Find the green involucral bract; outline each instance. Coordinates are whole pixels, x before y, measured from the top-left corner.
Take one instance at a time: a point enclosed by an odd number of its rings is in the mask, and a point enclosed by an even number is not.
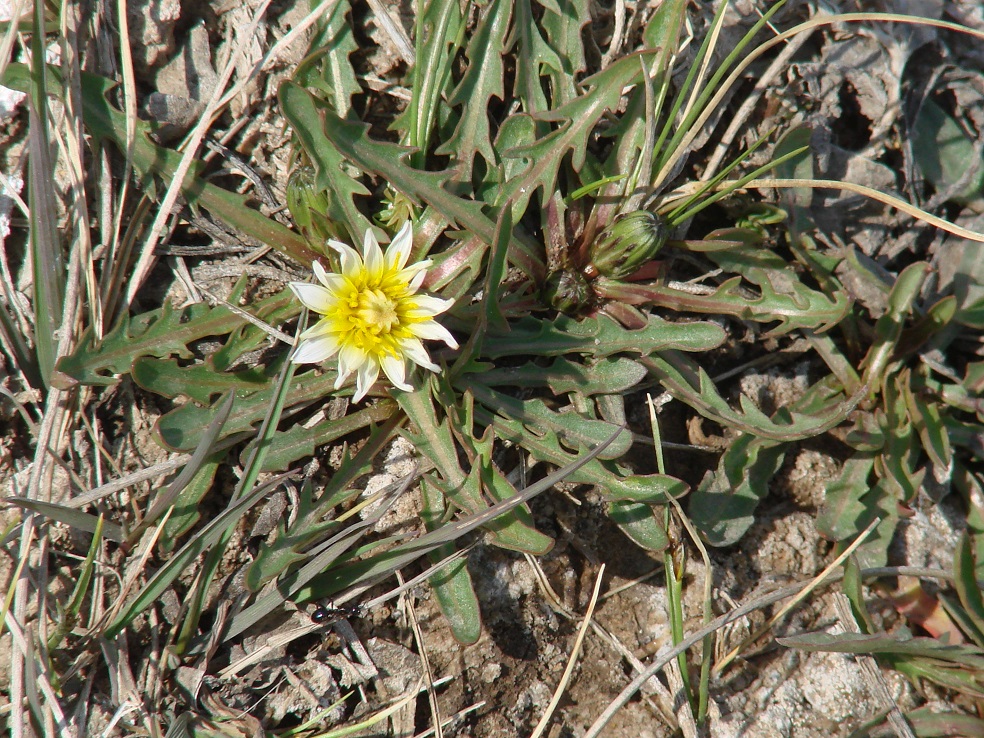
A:
[[[637,271],[643,264],[653,259],[666,242],[668,235],[667,225],[651,212],[643,210],[619,215],[601,233],[592,245],[589,254],[589,271],[591,267],[599,274],[614,279],[622,279]]]

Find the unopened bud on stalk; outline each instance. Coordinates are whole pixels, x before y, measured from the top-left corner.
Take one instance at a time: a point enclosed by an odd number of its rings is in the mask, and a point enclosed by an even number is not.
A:
[[[288,208],[295,223],[303,229],[311,227],[315,218],[319,216],[324,217],[328,206],[328,200],[325,192],[315,187],[315,173],[313,168],[308,166],[302,166],[294,169],[289,176],[286,191],[286,197]]]
[[[548,275],[543,288],[543,295],[546,301],[554,308],[563,313],[574,315],[585,309],[590,305],[594,295],[586,277],[578,271],[570,269],[558,269]]]
[[[651,212],[641,210],[617,216],[599,235],[592,245],[589,252],[589,263],[584,272],[590,277],[601,275],[614,279],[622,279],[637,271],[645,262],[652,260],[668,239],[668,230],[664,222]]]
[[[286,198],[289,211],[300,231],[311,244],[323,251],[324,241],[333,238],[344,237],[344,233],[332,223],[327,214],[329,209],[329,194],[315,185],[315,170],[309,166],[301,166],[294,169],[289,176],[286,191]]]

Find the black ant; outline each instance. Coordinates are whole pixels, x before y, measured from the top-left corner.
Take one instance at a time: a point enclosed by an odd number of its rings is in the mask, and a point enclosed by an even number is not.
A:
[[[359,617],[362,613],[362,605],[336,607],[333,603],[329,605],[318,605],[311,615],[311,621],[316,624],[325,624],[338,621],[344,618],[355,617]]]

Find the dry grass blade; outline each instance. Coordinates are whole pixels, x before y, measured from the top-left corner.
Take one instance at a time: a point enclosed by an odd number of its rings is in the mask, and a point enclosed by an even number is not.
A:
[[[929,18],[887,13],[847,13],[814,18],[778,35],[748,52],[727,77],[720,84],[716,92],[675,147],[674,154],[655,177],[655,181],[662,182],[673,170],[680,156],[688,150],[707,122],[721,106],[731,87],[741,78],[752,63],[772,48],[800,34],[811,32],[822,26],[850,22],[889,22],[928,26],[955,31],[984,39],[984,32],[954,23]]]
[[[598,738],[616,712],[627,704],[645,683],[679,655],[712,633],[731,623],[735,622],[755,611],[799,594],[803,589],[805,583],[795,583],[751,598],[745,603],[718,617],[706,626],[691,634],[678,644],[661,655],[637,675],[608,706],[589,728],[582,738]],[[861,575],[865,578],[874,578],[904,574],[953,581],[952,573],[936,569],[917,567],[875,567],[862,570]],[[827,584],[835,583],[843,579],[843,572],[833,572],[827,580]]]
[[[748,602],[717,618],[706,626],[688,636],[678,644],[664,653],[636,676],[608,706],[585,733],[584,738],[598,738],[617,711],[627,704],[642,687],[647,682],[674,659],[708,635],[756,610],[795,595],[801,588],[800,584],[785,587],[758,597],[754,597]]]
[[[433,734],[438,738],[443,738],[443,727],[440,708],[435,687],[433,673],[427,653],[423,634],[411,597],[403,598],[418,650],[418,654],[423,671],[423,677],[431,710]],[[396,572],[397,579],[402,588],[405,583],[400,573]]]
[[[86,506],[117,492],[140,483],[162,477],[186,465],[191,458],[191,454],[177,454],[168,460],[124,475],[114,480],[100,485],[72,498],[65,503],[67,507],[78,508]]]
[[[704,566],[703,598],[704,606],[704,625],[708,624],[713,618],[712,596],[713,570],[711,559],[700,536],[677,499],[670,495],[669,501],[694,544],[700,552]],[[711,658],[714,645],[713,634],[709,634],[702,645],[698,711],[697,720],[702,722],[706,715]],[[660,430],[656,412],[656,407],[652,394],[647,394],[647,399],[655,449],[660,473],[665,473]]]
[[[426,553],[446,543],[455,541],[465,534],[490,522],[501,515],[523,504],[566,478],[572,473],[594,459],[617,438],[622,434],[624,427],[619,427],[615,432],[589,452],[583,455],[574,462],[545,477],[512,497],[497,503],[480,513],[459,519],[423,535],[407,544],[396,549],[376,566],[365,572],[366,579],[397,570]]]
[[[831,189],[848,191],[856,193],[898,209],[915,218],[957,236],[978,242],[984,243],[984,234],[964,228],[927,212],[901,199],[866,186],[848,182],[817,179],[777,179],[764,178],[754,179],[744,183],[744,187],[749,188],[755,187],[794,188],[806,187],[820,189]]]
[[[124,543],[127,539],[126,533],[122,526],[106,522],[99,516],[83,513],[72,507],[49,502],[22,497],[11,496],[4,499],[5,502],[42,515],[54,521],[62,523],[80,531],[92,533],[101,528],[102,534],[109,540],[119,543]]]
[[[855,654],[854,657],[866,677],[870,690],[887,710],[888,720],[899,738],[916,738],[915,734],[902,713],[897,702],[893,699],[885,678],[879,667],[875,658],[869,654]],[[838,592],[833,595],[834,605],[843,628],[849,632],[857,633],[861,632],[856,622],[847,596]]]
[[[554,712],[558,706],[568,685],[589,628],[602,586],[605,568],[603,563],[599,568],[591,598],[579,630],[566,667],[560,681],[544,714],[529,738],[540,738],[549,725]]]
[[[131,41],[125,0],[118,0],[116,7],[116,20],[119,30],[119,38],[118,49],[122,79],[122,98],[126,121],[124,159],[124,168],[119,187],[113,221],[113,236],[110,241],[111,251],[108,259],[109,263],[127,262],[127,258],[119,259],[125,254],[119,254],[118,249],[127,241],[123,238],[124,224],[127,213],[126,203],[133,169],[133,155],[136,141],[137,109],[136,78],[131,50]],[[109,268],[103,272],[101,283],[103,306],[108,308],[116,303],[120,290],[120,286],[113,278],[123,279],[123,272]],[[105,328],[103,321],[94,319],[92,323],[96,337],[101,339]],[[99,318],[104,318],[106,314],[100,314]]]
[[[46,130],[48,125],[47,98],[42,94],[29,99],[29,142],[31,165],[29,172],[29,200],[32,222],[30,231],[31,253],[33,270],[32,281],[34,293],[33,306],[36,329],[34,333],[36,355],[42,381],[47,385],[50,381],[57,355],[56,341],[63,304],[63,285],[61,276],[64,272],[61,254],[61,243],[57,232],[58,212],[51,180],[55,167],[50,155],[51,143]]]
[[[194,559],[211,545],[218,541],[229,526],[234,525],[240,518],[242,514],[291,474],[282,474],[255,488],[213,519],[174,555],[171,559],[154,574],[122,615],[115,617],[105,633],[105,637],[111,639],[117,636],[135,616],[160,597],[161,593],[169,587],[176,577],[181,575]]]
[[[460,720],[469,714],[477,711],[484,707],[486,703],[481,701],[460,710],[444,720],[443,727],[446,727]],[[428,738],[435,733],[434,728],[430,728],[420,733],[416,734],[413,738]]]
[[[259,328],[275,339],[292,347],[295,342],[295,337],[288,334],[280,330],[257,318],[248,311],[241,308],[232,303],[217,296],[199,285],[195,285],[195,288],[203,294],[212,305],[221,305],[243,319]]]
[[[5,119],[0,186],[28,187],[30,207],[0,190],[0,346],[12,371],[0,394],[0,416],[13,430],[0,446],[6,508],[7,591],[0,620],[12,633],[4,718],[13,737],[110,733],[274,732],[286,738],[390,732],[492,736],[525,724],[535,738],[561,731],[598,734],[764,732],[778,719],[805,726],[814,712],[845,728],[886,710],[900,736],[926,733],[915,691],[891,705],[877,678],[849,668],[858,701],[837,700],[830,679],[815,680],[824,701],[793,702],[737,659],[708,701],[717,629],[761,614],[760,644],[795,617],[812,631],[823,613],[807,606],[842,576],[826,543],[889,544],[888,528],[923,524],[903,514],[932,480],[977,505],[984,483],[966,463],[981,424],[973,410],[984,395],[971,351],[982,323],[973,241],[980,243],[984,178],[976,168],[984,99],[970,81],[980,65],[967,39],[984,40],[984,30],[898,13],[815,14],[850,6],[843,0],[812,9],[786,0],[657,3],[421,2],[414,21],[390,2],[180,3],[180,18],[142,17],[118,0],[85,17],[79,7],[11,1],[14,22],[0,22],[0,76],[34,98]],[[352,355],[340,349],[319,365],[297,369],[284,345],[307,320],[283,285],[287,258],[332,260],[328,239],[393,235],[408,218],[414,227],[407,257],[431,263],[420,285],[454,337],[412,371],[359,374],[355,398],[343,378]],[[652,388],[684,400],[663,428],[649,433],[637,402]],[[603,576],[637,577],[658,561],[662,582],[626,592],[602,608]],[[842,191],[836,213],[784,195],[804,189]],[[432,577],[432,593],[402,610],[380,606]],[[976,597],[980,539],[955,578]],[[434,619],[463,623],[477,645],[463,653]],[[866,595],[852,563],[846,588],[861,624]],[[886,519],[865,541],[854,503]],[[425,678],[374,682],[414,662],[417,650]],[[304,462],[305,475],[259,487],[257,481]],[[798,687],[819,673],[813,660],[782,679]],[[957,2],[939,15],[984,27]],[[768,592],[761,573],[774,572],[795,584]],[[919,226],[906,238],[883,240],[899,223]],[[808,651],[807,640],[777,638],[777,646]],[[656,222],[633,234],[630,211]],[[30,38],[29,64],[8,57]],[[95,533],[83,541],[49,519]],[[464,576],[442,591],[440,569]],[[656,496],[664,489],[688,494],[687,503]],[[805,439],[833,433],[835,447]],[[557,276],[574,284],[551,295]],[[154,253],[168,239],[168,263]]]

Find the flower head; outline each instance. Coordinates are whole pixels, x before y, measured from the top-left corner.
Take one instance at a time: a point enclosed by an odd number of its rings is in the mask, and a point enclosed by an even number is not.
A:
[[[432,371],[440,371],[423,346],[422,340],[443,340],[451,349],[459,346],[448,330],[434,320],[435,316],[447,310],[454,301],[416,293],[431,262],[427,260],[407,266],[412,242],[411,228],[408,221],[383,253],[372,231],[366,232],[361,255],[348,245],[332,240],[328,245],[340,255],[340,273],[329,273],[317,261],[311,265],[319,284],[291,283],[290,287],[305,306],[323,317],[301,334],[299,344],[290,357],[293,363],[320,363],[338,355],[338,373],[334,388],[339,389],[352,373],[356,373],[355,402],[362,399],[378,377],[380,368],[394,386],[406,390],[413,389],[407,381],[408,365],[417,364]]]

